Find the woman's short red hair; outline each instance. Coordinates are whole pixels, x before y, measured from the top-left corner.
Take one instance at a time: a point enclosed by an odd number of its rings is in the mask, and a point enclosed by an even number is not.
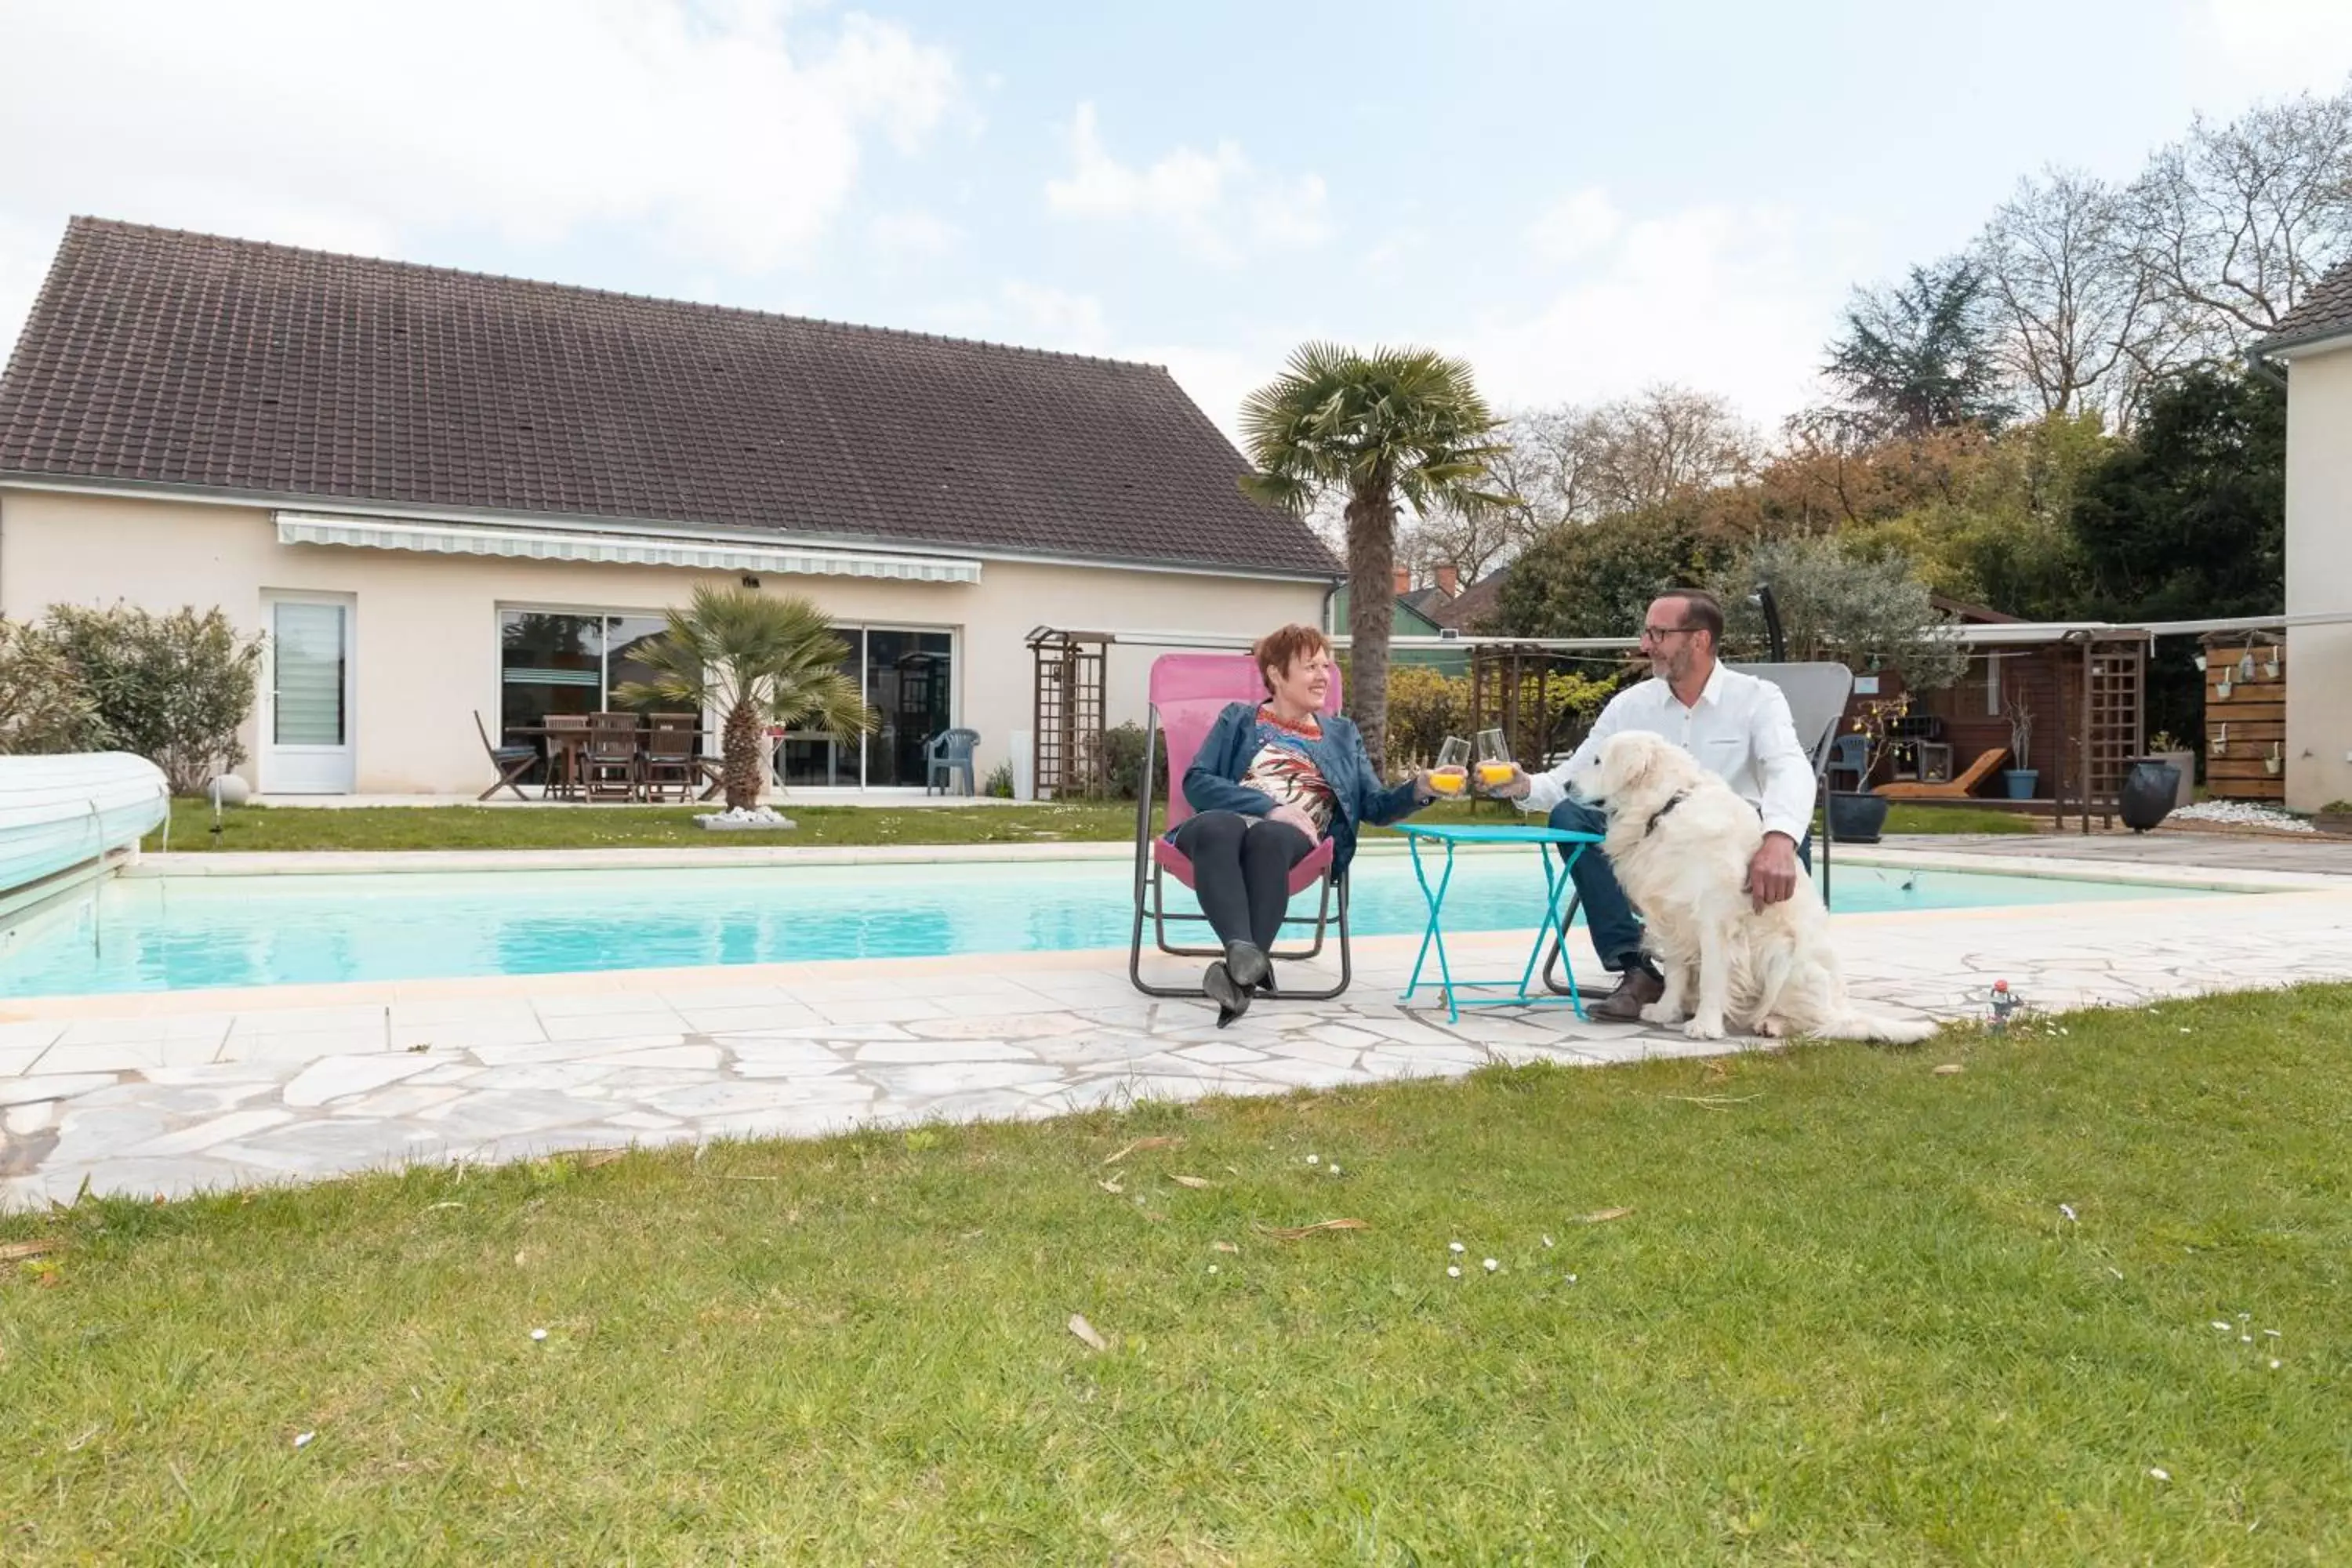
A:
[[[1268,672],[1287,670],[1298,658],[1317,653],[1329,654],[1330,645],[1323,631],[1302,623],[1286,626],[1258,640],[1252,649],[1252,654],[1271,695],[1273,684]]]

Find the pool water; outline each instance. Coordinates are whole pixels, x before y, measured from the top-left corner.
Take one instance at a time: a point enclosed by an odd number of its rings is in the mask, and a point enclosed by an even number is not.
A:
[[[0,935],[0,997],[169,991],[221,987],[1123,947],[1130,932],[1132,869],[1128,861],[1034,861],[773,868],[118,879],[99,885],[90,897]],[[2035,905],[2199,895],[2192,889],[1969,873],[1836,868],[1833,903],[1840,912]],[[1448,931],[1532,929],[1541,918],[1544,883],[1531,854],[1496,852],[1461,855],[1445,906]],[[1427,910],[1406,857],[1379,855],[1358,859],[1352,889],[1352,927],[1359,935],[1419,933]],[[1171,909],[1197,907],[1171,882]],[[1312,913],[1311,893],[1297,900],[1294,912]]]

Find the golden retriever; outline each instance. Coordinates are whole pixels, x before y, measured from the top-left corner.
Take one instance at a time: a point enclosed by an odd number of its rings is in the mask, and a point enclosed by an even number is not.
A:
[[[1569,793],[1606,811],[1608,821],[1602,848],[1645,927],[1645,942],[1664,975],[1662,998],[1642,1010],[1645,1022],[1685,1023],[1685,1034],[1695,1039],[1721,1039],[1730,1020],[1769,1038],[1797,1035],[1915,1044],[1935,1034],[1935,1024],[1861,1011],[1849,999],[1830,940],[1826,910],[1811,879],[1801,879],[1793,898],[1759,911],[1746,888],[1747,874],[1764,834],[1758,813],[1725,783],[1662,735],[1628,731],[1612,736],[1570,772]]]

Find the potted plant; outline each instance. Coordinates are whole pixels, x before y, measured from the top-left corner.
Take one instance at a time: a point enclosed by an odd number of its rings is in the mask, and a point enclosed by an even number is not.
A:
[[[2193,748],[2168,731],[2159,730],[2148,738],[2146,758],[2178,769],[2179,780],[2173,809],[2179,809],[2193,804],[2196,752]]]
[[[2314,826],[2323,832],[2352,835],[2352,799],[2336,799],[2323,805],[2313,820]]]
[[[1891,803],[1868,786],[1885,749],[1891,721],[1909,711],[1908,698],[1865,702],[1851,724],[1851,732],[1863,738],[1863,748],[1856,791],[1830,791],[1827,800],[1828,835],[1837,842],[1875,843],[1880,838]]]
[[[2033,799],[2038,784],[2038,771],[2030,764],[2032,715],[2020,688],[2012,686],[2004,689],[2003,708],[2011,728],[2012,767],[2003,770],[2002,776],[2008,798],[2014,800]]]

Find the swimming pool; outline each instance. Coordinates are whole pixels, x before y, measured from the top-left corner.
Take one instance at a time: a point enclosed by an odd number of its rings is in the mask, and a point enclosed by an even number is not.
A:
[[[97,886],[91,896],[0,936],[0,996],[113,994],[280,984],[1124,947],[1131,917],[1131,864],[1124,860],[1054,860],[767,868],[115,879]],[[1839,866],[1832,885],[1840,912],[2025,905],[2198,896],[2198,890],[2128,884]],[[1530,855],[1463,855],[1447,901],[1448,930],[1531,929],[1541,917],[1542,880]],[[1352,927],[1359,935],[1418,933],[1426,908],[1403,856],[1364,856],[1356,863]]]

